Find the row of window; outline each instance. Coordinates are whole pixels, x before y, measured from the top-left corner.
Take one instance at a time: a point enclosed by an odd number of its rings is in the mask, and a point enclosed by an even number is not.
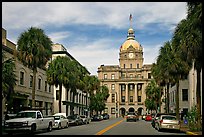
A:
[[[42,83],[42,79],[40,75],[37,80],[37,88],[38,90],[42,90],[46,91],[51,92],[51,85],[48,84],[47,81],[44,81],[44,88],[43,90]],[[25,85],[25,73],[22,71],[20,71],[20,80],[19,84],[21,85]],[[29,83],[29,87],[31,88],[33,83],[33,77],[34,76],[30,75]]]
[[[140,68],[139,63],[137,63],[136,68]],[[123,64],[123,68],[125,69],[126,68],[126,64]],[[130,64],[130,68],[134,67],[132,66],[134,65]]]
[[[142,78],[144,77],[140,75],[142,74],[139,74],[134,77],[138,78]],[[108,74],[104,74],[104,79],[108,79]],[[115,79],[115,74],[111,74],[111,79]],[[148,79],[151,79],[151,73],[148,73],[148,77],[147,75]],[[133,78],[133,74],[130,74],[129,77],[132,78]],[[122,78],[125,78],[125,74],[122,74]]]
[[[133,90],[134,89],[134,85],[132,84],[129,85],[129,90]],[[137,90],[141,90],[142,88],[142,87],[139,83],[137,86]],[[115,90],[115,84],[111,84],[111,90]],[[125,91],[125,85],[121,85],[121,91]],[[104,86],[108,87],[107,84],[104,84]]]
[[[188,101],[188,89],[182,89],[182,101]],[[171,102],[175,102],[175,92],[171,92],[170,95],[170,100]]]
[[[77,93],[75,96],[75,103],[79,103],[86,104],[86,95],[80,94],[82,93]],[[56,100],[59,100],[60,95],[60,91],[58,90],[56,90]],[[73,99],[73,94],[70,90],[69,93],[70,91],[69,97],[70,97],[69,101],[72,101]],[[68,99],[68,93],[67,95],[67,101]]]
[[[111,97],[112,103],[114,103],[116,102],[115,95],[115,94],[112,94],[112,99]],[[133,96],[129,96],[129,102],[132,103],[133,103]],[[121,96],[121,102],[125,102],[125,96]],[[140,102],[141,102],[141,96],[138,96],[137,101]]]

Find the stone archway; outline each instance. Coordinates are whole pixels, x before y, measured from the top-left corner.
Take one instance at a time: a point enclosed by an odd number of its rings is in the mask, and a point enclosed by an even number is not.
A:
[[[142,115],[143,114],[143,110],[145,110],[141,107],[139,107],[137,113],[138,111],[138,115]]]
[[[120,112],[121,116],[125,116],[125,112],[126,112],[125,108],[120,108]]]
[[[135,109],[132,107],[131,106],[128,110],[128,112],[135,112]]]

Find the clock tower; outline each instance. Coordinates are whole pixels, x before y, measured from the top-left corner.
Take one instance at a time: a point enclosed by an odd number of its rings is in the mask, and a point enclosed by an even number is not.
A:
[[[143,49],[141,45],[135,40],[134,30],[130,27],[128,31],[128,35],[126,41],[121,45],[120,50],[119,57],[120,67],[124,69],[130,68],[130,69],[132,68],[136,69],[134,68],[141,68],[143,65]]]

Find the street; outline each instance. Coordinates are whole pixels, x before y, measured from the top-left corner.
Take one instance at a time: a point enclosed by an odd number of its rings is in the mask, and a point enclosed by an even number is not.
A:
[[[112,119],[94,122],[89,123],[91,124],[75,126],[71,126],[68,128],[57,130],[54,129],[52,132],[40,131],[42,132],[36,132],[36,135],[186,135],[185,133],[173,131],[165,131],[159,132],[153,128],[152,129],[151,123],[143,120],[140,120],[136,122],[127,122],[121,118],[119,118],[113,119],[115,118]]]

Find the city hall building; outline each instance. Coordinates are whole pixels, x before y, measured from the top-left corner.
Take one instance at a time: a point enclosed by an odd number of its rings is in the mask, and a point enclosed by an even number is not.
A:
[[[135,112],[139,114],[140,115],[145,114],[147,111],[145,106],[145,102],[146,96],[145,89],[148,84],[152,80],[151,71],[152,64],[143,64],[144,59],[143,56],[143,48],[139,42],[135,40],[135,36],[134,31],[131,26],[128,30],[128,33],[127,38],[125,41],[121,46],[119,50],[119,65],[101,65],[98,69],[97,74],[98,72],[98,77],[101,82],[101,85],[104,85],[108,87],[110,96],[107,100],[105,112],[109,114],[112,117],[118,117],[124,115],[128,112]]]

